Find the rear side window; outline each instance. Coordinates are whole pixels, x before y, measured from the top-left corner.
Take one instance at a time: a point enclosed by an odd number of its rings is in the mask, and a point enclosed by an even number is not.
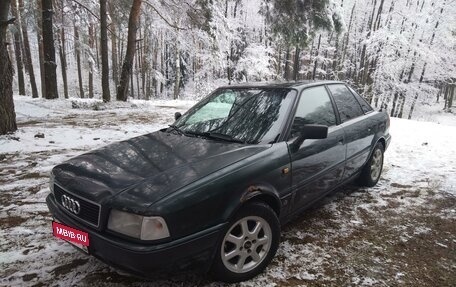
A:
[[[329,96],[324,86],[320,86],[318,87],[308,88],[302,92],[296,112],[293,124],[291,133],[291,137],[294,137],[299,129],[300,126],[307,124],[318,124],[322,125],[331,126],[336,124],[336,120],[334,110]]]
[[[337,85],[327,85],[330,91],[334,98],[340,117],[342,123],[354,118],[355,118],[364,114],[363,110],[362,110],[360,105],[354,96],[347,88],[345,85],[341,85],[335,84]]]
[[[367,101],[357,93],[350,87],[348,87],[349,89],[353,94],[358,101],[361,106],[364,113],[369,113],[367,112],[373,111],[373,108],[369,105]]]

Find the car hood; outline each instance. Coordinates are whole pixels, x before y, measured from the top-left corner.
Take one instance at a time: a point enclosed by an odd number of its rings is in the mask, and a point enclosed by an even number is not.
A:
[[[143,210],[153,203],[180,188],[238,161],[264,150],[268,146],[246,145],[184,136],[158,131],[152,133],[115,143],[73,158],[57,166],[53,170],[55,182],[68,191],[101,204],[109,201],[113,204],[131,210],[139,209]]]

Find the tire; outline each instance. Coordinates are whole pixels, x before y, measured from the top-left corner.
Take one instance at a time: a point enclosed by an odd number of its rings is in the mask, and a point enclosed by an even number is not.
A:
[[[379,142],[376,145],[371,155],[371,156],[366,164],[363,168],[361,173],[358,179],[358,183],[363,186],[372,187],[376,185],[380,178],[382,171],[383,167],[384,153],[384,148],[383,144]]]
[[[260,202],[253,202],[247,204],[241,208],[230,222],[224,231],[218,243],[214,260],[211,271],[213,277],[217,280],[230,283],[244,281],[252,278],[262,272],[266,266],[270,263],[276,252],[279,245],[280,235],[280,224],[276,214],[271,207],[264,203]]]

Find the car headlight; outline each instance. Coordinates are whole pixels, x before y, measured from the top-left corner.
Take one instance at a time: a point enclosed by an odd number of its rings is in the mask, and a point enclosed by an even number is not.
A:
[[[165,238],[170,236],[168,228],[165,220],[161,217],[154,216],[150,217],[143,216],[135,214],[125,212],[113,209],[111,210],[108,222],[108,229],[129,236],[143,240],[155,240]]]

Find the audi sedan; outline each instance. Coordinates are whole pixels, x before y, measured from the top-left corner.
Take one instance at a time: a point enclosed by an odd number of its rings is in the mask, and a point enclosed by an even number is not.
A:
[[[195,270],[209,271],[215,279],[228,282],[236,282],[252,278],[263,270],[274,256],[279,245],[281,226],[336,188],[353,180],[365,186],[374,186],[379,180],[382,170],[384,153],[390,143],[389,118],[385,112],[374,111],[368,103],[345,83],[332,81],[228,86],[219,88],[182,115],[176,112],[174,124],[161,130],[109,145],[73,158],[53,168],[47,205],[54,219],[52,223],[54,235],[109,264],[146,276],[157,271]]]

